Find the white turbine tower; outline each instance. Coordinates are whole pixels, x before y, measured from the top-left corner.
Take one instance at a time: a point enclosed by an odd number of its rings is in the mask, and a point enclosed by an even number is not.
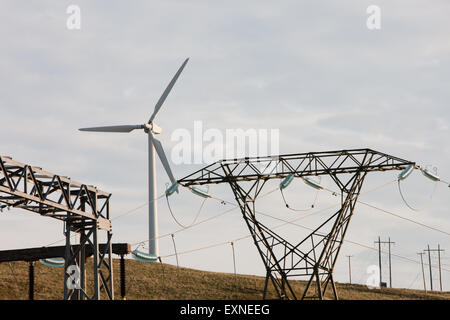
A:
[[[149,211],[149,255],[156,260],[159,254],[158,251],[158,224],[156,196],[156,179],[155,156],[155,150],[164,167],[164,168],[172,183],[171,189],[177,191],[177,182],[173,175],[163,148],[161,142],[153,136],[162,132],[161,128],[154,123],[154,120],[175,83],[183,70],[189,59],[188,57],[181,66],[169,84],[156,104],[152,115],[147,123],[139,125],[127,125],[111,126],[84,128],[78,129],[81,131],[104,132],[127,133],[137,129],[143,129],[148,136],[148,189]]]

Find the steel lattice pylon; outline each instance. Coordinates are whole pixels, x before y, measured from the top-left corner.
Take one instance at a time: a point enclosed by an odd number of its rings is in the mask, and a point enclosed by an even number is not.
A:
[[[19,208],[34,212],[43,216],[61,220],[65,225],[64,229],[66,242],[64,288],[64,299],[100,299],[101,288],[105,291],[108,299],[114,299],[113,272],[111,242],[112,234],[109,207],[110,194],[100,190],[95,187],[79,183],[68,178],[45,171],[38,167],[32,166],[15,161],[11,157],[0,156],[0,209],[11,208]],[[91,291],[86,289],[86,248],[92,251],[93,259],[93,286]],[[103,246],[103,251],[99,249],[99,242],[100,230],[106,234],[106,245]],[[78,233],[80,237],[80,245],[73,245],[74,233]],[[73,279],[78,280],[73,283]]]
[[[339,299],[333,277],[333,271],[360,192],[367,173],[374,171],[401,170],[414,163],[369,149],[345,150],[284,155],[267,157],[258,157],[218,161],[178,181],[183,186],[224,183],[229,183],[241,210],[244,219],[266,268],[266,279],[263,298],[266,298],[269,281],[271,282],[279,299],[303,299],[312,298],[323,299],[327,290],[331,286],[334,298]],[[292,244],[259,221],[256,214],[255,203],[267,181],[271,179],[282,179],[291,174],[300,177],[329,175],[341,191],[341,208],[314,230],[305,238],[296,244]],[[298,297],[292,288],[289,277],[305,276],[309,279],[302,295]],[[315,290],[316,295],[309,294]]]

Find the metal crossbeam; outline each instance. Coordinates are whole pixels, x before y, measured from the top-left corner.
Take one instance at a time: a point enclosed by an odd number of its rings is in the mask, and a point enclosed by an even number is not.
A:
[[[68,178],[45,171],[40,168],[21,163],[13,160],[10,157],[0,156],[0,202],[3,208],[20,208],[61,220],[65,220],[67,212],[84,219],[86,218],[98,221],[102,229],[109,230],[111,225],[105,209],[111,195],[94,187],[79,183]],[[85,197],[87,206],[81,211],[81,199]],[[94,210],[94,201],[96,210]]]
[[[199,170],[179,181],[182,184],[187,186],[194,185],[211,184],[227,182],[235,182],[261,180],[266,180],[276,178],[283,178],[292,173],[299,177],[311,176],[330,175],[339,186],[347,190],[348,184],[342,184],[339,180],[334,178],[334,175],[347,173],[349,174],[358,172],[363,164],[362,161],[367,154],[372,156],[370,163],[364,163],[364,171],[368,172],[375,171],[397,170],[404,167],[406,163],[411,164],[411,162],[369,149],[353,149],[347,150],[303,153],[264,157],[250,157],[238,159],[221,160]],[[229,173],[223,170],[224,167],[229,167]]]
[[[100,291],[102,287],[109,299],[113,299],[113,274],[111,241],[112,234],[109,209],[109,202],[111,194],[100,190],[93,186],[79,183],[68,178],[45,171],[38,167],[32,166],[15,161],[11,157],[0,156],[0,209],[19,208],[34,212],[38,214],[60,220],[64,222],[66,242],[65,249],[65,264],[64,299],[100,299]],[[84,279],[86,256],[87,251],[92,254],[94,261],[93,272],[94,276],[93,295],[88,295]],[[75,269],[80,271],[81,279],[81,288],[70,289],[67,279],[72,276],[69,271]],[[99,244],[99,231],[106,231],[107,244],[100,251]],[[78,233],[80,237],[79,247],[73,247],[71,242],[73,237],[72,233]]]
[[[415,163],[369,149],[347,150],[305,153],[263,157],[223,160],[201,169],[177,182],[184,186],[224,183],[229,183],[240,207],[242,214],[267,271],[264,293],[265,299],[270,281],[280,299],[298,299],[291,285],[288,278],[303,276],[309,278],[301,299],[310,298],[309,293],[314,288],[316,292],[315,298],[323,299],[330,284],[335,299],[339,299],[333,278],[333,270],[365,178],[368,172],[395,170],[402,170]],[[255,203],[267,181],[271,179],[282,179],[291,174],[300,177],[329,175],[341,191],[341,208],[328,218],[305,238],[296,244],[292,244],[259,221],[256,216]]]
[[[5,250],[0,250],[0,262],[27,261],[37,261],[42,259],[57,258],[65,258],[65,246],[51,246],[49,247],[41,247],[21,249]],[[112,253],[118,255],[128,255],[131,251],[131,245],[127,243],[112,243]],[[93,255],[92,248],[88,247],[86,251],[86,257],[89,257]],[[99,245],[100,251],[104,251],[107,244],[103,243]],[[78,250],[79,245],[75,244],[76,245],[72,245],[72,250]]]

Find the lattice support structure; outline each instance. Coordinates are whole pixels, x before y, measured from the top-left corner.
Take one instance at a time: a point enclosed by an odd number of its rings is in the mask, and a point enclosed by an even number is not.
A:
[[[323,299],[330,286],[334,297],[338,300],[338,295],[333,277],[333,271],[358,199],[365,178],[368,172],[392,170],[401,170],[414,163],[368,149],[357,149],[264,157],[237,159],[220,161],[202,169],[178,181],[182,185],[187,186],[207,184],[228,183],[231,187],[253,240],[266,269],[266,279],[263,298],[267,298],[268,284],[271,283],[279,299]],[[333,214],[301,241],[295,244],[291,243],[259,221],[255,207],[256,200],[268,180],[277,178],[282,179],[290,174],[299,177],[329,175],[341,191],[341,205],[339,210]],[[307,285],[302,295],[298,297],[292,286],[290,278],[307,277]]]
[[[36,167],[24,164],[13,160],[9,157],[0,156],[0,209],[19,208],[34,212],[44,216],[64,221],[66,242],[65,259],[64,299],[100,299],[100,291],[105,291],[107,299],[114,299],[113,272],[111,240],[112,236],[109,202],[111,195],[94,187],[79,183],[68,178],[53,174]],[[91,290],[86,289],[86,248],[93,253],[93,286]],[[106,241],[102,251],[99,250],[100,236],[101,232],[105,233]],[[79,235],[79,245],[74,243],[76,233]]]
[[[113,283],[112,250],[112,234],[109,230],[100,230],[95,221],[83,221],[81,222],[76,219],[68,218],[65,223],[66,250],[65,255],[65,268],[70,271],[65,273],[64,299],[69,300],[99,300],[102,288],[108,299],[114,300]],[[88,292],[86,285],[86,259],[88,246],[92,254],[92,269],[93,281],[92,292]],[[106,242],[103,246],[102,251],[99,244],[99,233],[102,231],[106,234]],[[74,233],[78,234],[79,238],[79,245],[71,245]],[[75,279],[80,281],[74,281]]]

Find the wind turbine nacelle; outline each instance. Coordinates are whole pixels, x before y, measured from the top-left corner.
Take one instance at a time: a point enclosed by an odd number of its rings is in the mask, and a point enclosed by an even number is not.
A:
[[[148,123],[144,125],[144,128],[146,131],[151,130],[152,133],[154,134],[158,134],[162,133],[162,128],[152,123],[148,124]]]

